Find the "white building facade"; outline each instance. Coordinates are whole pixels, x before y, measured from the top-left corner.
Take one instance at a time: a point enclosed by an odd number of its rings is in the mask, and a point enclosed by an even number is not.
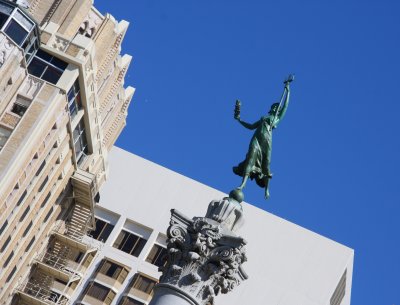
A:
[[[98,244],[99,250],[85,277],[72,298],[76,304],[105,304],[132,305],[148,304],[152,296],[152,290],[159,277],[158,266],[163,266],[166,242],[165,232],[169,224],[170,210],[174,208],[189,216],[204,216],[209,202],[215,199],[221,199],[227,195],[214,189],[115,147],[110,152],[110,179],[102,190],[100,204],[95,208],[96,230],[91,232],[91,241]],[[249,278],[227,295],[221,295],[216,298],[216,305],[256,304],[281,305],[350,305],[352,275],[354,251],[351,249],[248,204],[243,204],[245,223],[238,233],[248,241],[246,248],[248,260],[243,266]]]

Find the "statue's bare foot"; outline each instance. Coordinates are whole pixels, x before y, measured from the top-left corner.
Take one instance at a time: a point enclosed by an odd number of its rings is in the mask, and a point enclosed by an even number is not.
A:
[[[269,190],[267,188],[265,191],[265,199],[268,199],[270,196]]]

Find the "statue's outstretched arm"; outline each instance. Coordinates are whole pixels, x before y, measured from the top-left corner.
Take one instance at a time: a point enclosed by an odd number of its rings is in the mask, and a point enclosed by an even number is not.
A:
[[[284,90],[284,95],[283,93],[282,99],[284,99],[284,102],[281,109],[279,111],[277,117],[277,119],[274,125],[275,126],[282,120],[286,113],[288,107],[290,96],[290,87],[289,83],[286,83]]]
[[[257,128],[259,124],[260,121],[258,121],[252,124],[245,122],[240,119],[238,119],[238,122],[243,126],[248,129],[253,130]]]

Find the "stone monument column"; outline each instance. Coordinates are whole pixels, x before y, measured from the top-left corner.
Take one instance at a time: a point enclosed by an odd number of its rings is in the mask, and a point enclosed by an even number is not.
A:
[[[213,305],[218,294],[225,294],[232,290],[248,277],[242,267],[242,263],[246,261],[245,249],[246,241],[234,232],[243,224],[243,213],[241,205],[237,200],[228,197],[218,201],[212,201],[209,205],[205,217],[198,217],[190,218],[175,210],[171,210],[170,226],[167,230],[168,241],[167,245],[168,255],[166,266],[160,268],[162,274],[159,284],[155,285],[153,298],[149,305]]]

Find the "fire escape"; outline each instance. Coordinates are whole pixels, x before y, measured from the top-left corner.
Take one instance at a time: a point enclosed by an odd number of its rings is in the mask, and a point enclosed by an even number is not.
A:
[[[33,262],[33,266],[30,275],[26,281],[19,285],[16,292],[17,298],[14,298],[13,304],[54,305],[56,304],[63,305],[69,304],[69,300],[81,281],[80,281],[86,270],[90,265],[99,249],[99,245],[86,235],[95,228],[94,218],[94,206],[99,199],[97,182],[95,175],[77,168],[71,179],[73,195],[69,200],[69,212],[65,220],[61,222],[53,229],[46,249],[36,257]]]

